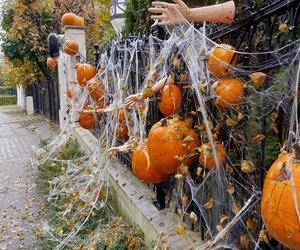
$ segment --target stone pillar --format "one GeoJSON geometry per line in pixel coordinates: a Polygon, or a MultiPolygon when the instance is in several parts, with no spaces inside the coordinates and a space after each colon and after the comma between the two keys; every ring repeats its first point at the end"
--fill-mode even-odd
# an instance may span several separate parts
{"type": "Polygon", "coordinates": [[[24,111],[26,110],[26,96],[24,87],[22,85],[18,85],[17,88],[17,106],[20,107],[21,110],[24,111]]]}
{"type": "MultiPolygon", "coordinates": [[[[67,86],[68,82],[76,80],[75,75],[76,71],[75,70],[76,60],[76,56],[70,56],[66,54],[61,51],[58,60],[58,68],[59,86],[60,104],[59,117],[60,125],[60,129],[62,129],[66,126],[67,122],[70,118],[68,113],[67,100],[65,95],[67,90],[67,86]]],[[[79,52],[82,57],[86,58],[85,32],[83,28],[70,26],[66,26],[63,31],[64,33],[65,39],[73,39],[77,41],[79,45],[79,52]]]]}
{"type": "Polygon", "coordinates": [[[26,99],[27,115],[31,115],[34,114],[34,113],[33,97],[31,96],[27,96],[26,99]]]}

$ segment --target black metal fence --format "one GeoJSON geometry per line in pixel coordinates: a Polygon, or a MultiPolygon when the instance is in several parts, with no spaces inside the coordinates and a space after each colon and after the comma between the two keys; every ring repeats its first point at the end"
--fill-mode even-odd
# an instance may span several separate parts
{"type": "Polygon", "coordinates": [[[27,87],[26,92],[26,96],[31,96],[33,97],[33,101],[35,113],[36,112],[46,116],[47,117],[51,120],[55,121],[59,121],[59,103],[60,103],[59,99],[59,95],[58,82],[54,80],[55,81],[48,81],[37,83],[32,84],[27,87]]]}

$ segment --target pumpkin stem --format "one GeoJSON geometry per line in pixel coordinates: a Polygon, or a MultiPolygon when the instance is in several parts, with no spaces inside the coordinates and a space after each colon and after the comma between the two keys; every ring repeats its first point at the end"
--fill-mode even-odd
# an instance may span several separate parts
{"type": "Polygon", "coordinates": [[[293,147],[295,154],[295,159],[296,161],[300,161],[300,139],[296,141],[293,147]]]}
{"type": "Polygon", "coordinates": [[[167,118],[165,118],[161,120],[161,126],[164,127],[168,126],[169,124],[167,118]]]}

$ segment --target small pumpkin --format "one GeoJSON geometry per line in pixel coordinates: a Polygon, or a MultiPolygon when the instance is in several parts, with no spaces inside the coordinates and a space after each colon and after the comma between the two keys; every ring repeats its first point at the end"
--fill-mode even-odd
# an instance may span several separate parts
{"type": "Polygon", "coordinates": [[[152,161],[159,171],[165,174],[171,174],[175,173],[180,164],[191,165],[194,161],[196,157],[190,157],[181,161],[178,160],[178,157],[184,157],[193,153],[198,146],[199,148],[199,140],[197,134],[188,126],[186,122],[178,117],[174,117],[170,118],[165,118],[153,125],[148,135],[148,144],[149,154],[152,161]]]}
{"type": "Polygon", "coordinates": [[[229,65],[236,65],[238,60],[238,55],[235,51],[236,49],[230,45],[222,44],[221,47],[217,47],[213,48],[209,56],[208,61],[208,70],[212,73],[217,77],[222,77],[231,75],[234,73],[229,69],[229,65]]]}
{"type": "Polygon", "coordinates": [[[96,79],[89,81],[87,85],[90,95],[91,99],[95,101],[97,101],[101,98],[103,98],[104,94],[104,88],[103,84],[100,80],[96,79]]]}
{"type": "Polygon", "coordinates": [[[297,209],[300,209],[300,163],[299,159],[295,159],[293,152],[285,155],[279,156],[277,160],[272,164],[266,176],[264,183],[261,204],[261,215],[266,228],[271,235],[282,244],[288,248],[298,250],[300,249],[300,222],[297,213],[297,209]]]}
{"type": "Polygon", "coordinates": [[[84,26],[84,22],[83,18],[80,17],[72,13],[66,13],[62,16],[61,21],[62,28],[63,27],[67,25],[72,26],[84,26]]]}
{"type": "Polygon", "coordinates": [[[230,79],[225,79],[218,81],[213,84],[212,89],[214,92],[216,96],[215,105],[220,108],[231,108],[240,105],[244,97],[244,89],[241,80],[237,79],[229,78],[230,79]]]}
{"type": "Polygon", "coordinates": [[[95,117],[93,113],[90,109],[86,109],[81,112],[79,112],[79,122],[80,126],[86,129],[93,129],[95,126],[95,117]]]}
{"type": "Polygon", "coordinates": [[[124,110],[119,110],[118,113],[118,122],[116,134],[117,139],[121,140],[125,140],[128,139],[128,133],[129,131],[126,122],[126,118],[124,110]]]}
{"type": "Polygon", "coordinates": [[[73,40],[66,40],[64,43],[64,47],[63,45],[64,51],[65,53],[71,56],[73,56],[77,54],[79,50],[79,43],[78,45],[77,41],[73,40]]]}
{"type": "Polygon", "coordinates": [[[56,68],[56,67],[58,63],[57,58],[49,57],[47,59],[47,67],[50,69],[52,69],[56,68]]]}
{"type": "MultiPolygon", "coordinates": [[[[216,164],[212,150],[212,148],[210,143],[205,143],[207,144],[202,144],[199,149],[200,153],[199,160],[200,165],[207,169],[211,170],[211,169],[215,168],[216,164]]],[[[226,158],[226,152],[224,147],[223,144],[219,143],[216,144],[216,149],[219,162],[219,163],[221,167],[225,162],[226,158]]]]}
{"type": "Polygon", "coordinates": [[[157,184],[166,181],[168,177],[168,175],[164,174],[157,170],[157,169],[153,164],[149,156],[148,149],[146,144],[142,144],[144,145],[139,146],[133,150],[132,155],[132,169],[133,173],[141,182],[148,183],[157,184]]]}
{"type": "Polygon", "coordinates": [[[165,115],[172,115],[178,111],[180,107],[182,96],[180,89],[180,88],[173,83],[174,84],[168,84],[164,86],[161,95],[161,100],[159,106],[160,111],[165,115]]]}
{"type": "Polygon", "coordinates": [[[76,63],[76,74],[78,83],[82,86],[85,86],[87,82],[88,81],[92,79],[96,74],[96,70],[94,66],[90,64],[82,63],[83,64],[78,63],[77,65],[76,63]]]}

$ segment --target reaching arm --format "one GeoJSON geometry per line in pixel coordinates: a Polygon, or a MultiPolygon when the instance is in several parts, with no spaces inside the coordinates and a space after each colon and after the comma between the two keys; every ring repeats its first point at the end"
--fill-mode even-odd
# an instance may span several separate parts
{"type": "Polygon", "coordinates": [[[186,20],[192,22],[200,22],[205,21],[209,22],[232,23],[235,13],[235,5],[233,1],[231,1],[221,4],[204,7],[194,8],[190,8],[181,0],[173,0],[175,4],[163,2],[152,2],[152,8],[149,8],[149,12],[157,15],[151,15],[151,19],[158,20],[158,25],[174,25],[183,23],[186,20]]]}

